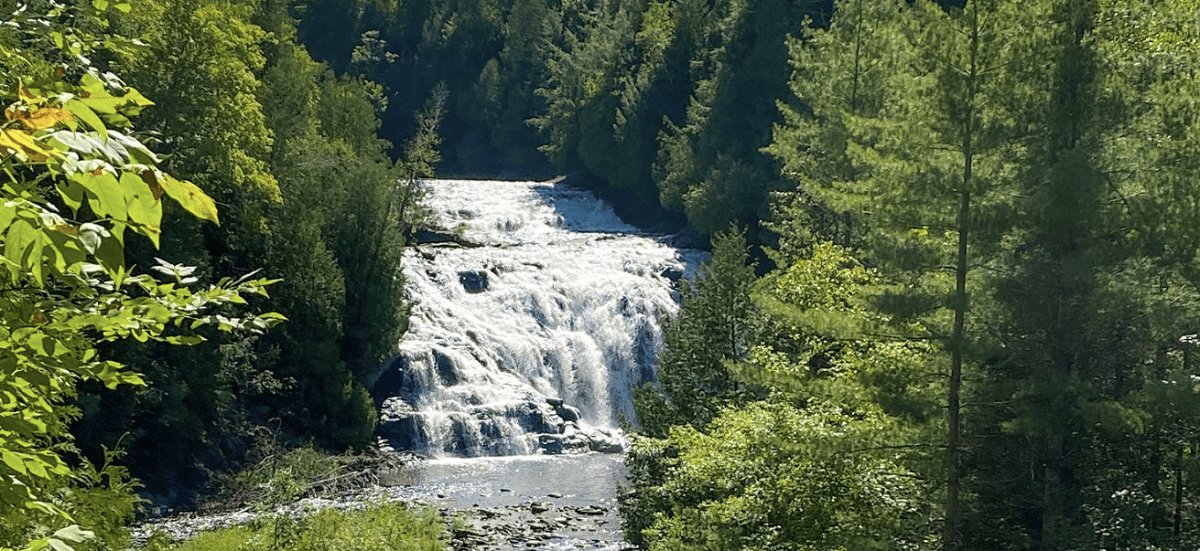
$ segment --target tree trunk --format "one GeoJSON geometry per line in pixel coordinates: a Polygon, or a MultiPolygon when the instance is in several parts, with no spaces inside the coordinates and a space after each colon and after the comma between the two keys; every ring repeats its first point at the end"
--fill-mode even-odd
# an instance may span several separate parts
{"type": "Polygon", "coordinates": [[[950,346],[951,350],[951,366],[948,390],[947,490],[943,539],[943,551],[952,551],[957,548],[957,532],[960,514],[959,495],[961,489],[960,472],[961,440],[961,390],[963,355],[965,343],[965,315],[969,306],[966,283],[969,269],[968,240],[970,222],[971,188],[973,181],[973,172],[976,78],[978,74],[977,60],[980,35],[977,7],[972,9],[969,67],[967,78],[966,103],[967,107],[962,139],[963,168],[957,221],[958,243],[955,268],[956,282],[954,301],[954,323],[950,346]]]}
{"type": "Polygon", "coordinates": [[[1181,444],[1177,451],[1174,486],[1174,510],[1173,529],[1172,534],[1177,539],[1182,535],[1183,481],[1183,471],[1184,448],[1181,444]]]}

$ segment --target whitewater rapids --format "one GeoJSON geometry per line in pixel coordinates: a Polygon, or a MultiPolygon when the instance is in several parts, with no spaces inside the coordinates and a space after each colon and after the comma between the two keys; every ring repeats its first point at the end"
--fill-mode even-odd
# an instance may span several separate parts
{"type": "Polygon", "coordinates": [[[703,253],[676,249],[620,220],[608,205],[587,192],[550,182],[434,180],[422,183],[438,238],[412,248],[402,259],[407,291],[414,304],[408,332],[399,345],[398,357],[383,370],[371,388],[381,408],[380,434],[393,447],[437,457],[553,454],[586,451],[620,451],[624,444],[619,425],[636,422],[631,401],[631,388],[654,379],[654,359],[663,342],[660,321],[678,312],[678,280],[691,273],[703,253]]]}

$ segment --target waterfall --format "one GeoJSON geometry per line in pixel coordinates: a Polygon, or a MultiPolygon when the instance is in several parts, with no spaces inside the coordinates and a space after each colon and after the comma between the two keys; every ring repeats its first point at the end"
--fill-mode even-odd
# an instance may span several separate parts
{"type": "Polygon", "coordinates": [[[380,407],[380,435],[394,447],[434,456],[518,455],[621,450],[625,441],[617,427],[622,419],[634,424],[631,388],[653,379],[653,361],[663,341],[659,320],[678,311],[676,281],[694,268],[700,252],[674,249],[622,222],[608,205],[587,192],[548,182],[436,180],[423,182],[434,224],[445,231],[431,233],[402,259],[408,294],[414,303],[409,329],[399,346],[399,353],[378,376],[371,389],[380,407]]]}

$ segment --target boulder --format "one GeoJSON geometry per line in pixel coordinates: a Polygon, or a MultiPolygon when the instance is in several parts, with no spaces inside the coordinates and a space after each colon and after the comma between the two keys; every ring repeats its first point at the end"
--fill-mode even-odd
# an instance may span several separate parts
{"type": "Polygon", "coordinates": [[[581,412],[577,408],[566,405],[562,399],[556,398],[546,398],[546,402],[552,407],[557,415],[565,422],[578,422],[581,418],[581,412]]]}
{"type": "Polygon", "coordinates": [[[559,455],[563,454],[565,450],[564,441],[564,437],[561,435],[556,435],[544,434],[539,436],[539,446],[545,455],[559,455]]]}
{"type": "Polygon", "coordinates": [[[383,367],[374,381],[370,384],[370,392],[375,401],[377,406],[381,406],[387,399],[395,396],[410,397],[421,390],[421,384],[414,375],[406,359],[402,355],[394,358],[383,367]]]}
{"type": "Polygon", "coordinates": [[[683,278],[685,274],[683,268],[676,266],[667,266],[660,271],[658,275],[671,281],[676,282],[683,278]]]}
{"type": "Polygon", "coordinates": [[[577,408],[570,406],[564,406],[558,411],[558,415],[566,422],[578,422],[581,418],[581,412],[577,408]]]}
{"type": "Polygon", "coordinates": [[[433,353],[436,370],[442,386],[446,387],[456,385],[459,381],[457,369],[453,359],[446,355],[436,350],[433,353]]]}
{"type": "Polygon", "coordinates": [[[554,409],[544,402],[529,401],[520,405],[514,413],[519,424],[527,433],[546,434],[562,434],[565,426],[564,420],[558,416],[554,409]]]}
{"type": "Polygon", "coordinates": [[[377,431],[378,436],[385,440],[391,448],[401,450],[409,450],[420,449],[425,445],[427,438],[422,428],[414,408],[399,397],[385,399],[380,409],[380,415],[377,431]]]}
{"type": "Polygon", "coordinates": [[[418,244],[451,243],[456,241],[457,236],[453,233],[448,231],[431,228],[423,228],[417,230],[414,235],[415,241],[418,244]]]}
{"type": "Polygon", "coordinates": [[[587,433],[588,447],[591,451],[602,453],[622,453],[625,448],[625,442],[623,437],[618,433],[601,429],[596,429],[587,433]]]}
{"type": "Polygon", "coordinates": [[[472,293],[478,293],[486,291],[489,285],[487,272],[480,270],[470,270],[468,271],[462,271],[458,272],[459,280],[467,292],[472,293]]]}

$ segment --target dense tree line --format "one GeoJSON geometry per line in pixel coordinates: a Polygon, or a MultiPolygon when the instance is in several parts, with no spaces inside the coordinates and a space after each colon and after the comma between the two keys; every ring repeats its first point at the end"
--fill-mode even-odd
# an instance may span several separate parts
{"type": "Polygon", "coordinates": [[[402,117],[421,105],[423,91],[440,82],[446,85],[451,97],[443,132],[448,173],[530,177],[569,173],[617,202],[618,209],[645,225],[675,231],[686,223],[706,236],[736,221],[751,226],[752,241],[759,239],[752,223],[767,215],[767,192],[788,187],[775,160],[759,151],[771,141],[771,125],[782,120],[773,102],[786,94],[788,63],[784,38],[799,31],[807,18],[825,23],[832,9],[829,0],[757,2],[613,0],[500,2],[493,0],[352,1],[314,0],[294,6],[302,19],[300,35],[316,55],[336,68],[382,83],[389,106],[381,134],[394,141],[406,139],[411,129],[402,117]]]}
{"type": "MultiPolygon", "coordinates": [[[[419,213],[413,179],[430,173],[427,156],[414,151],[412,163],[392,161],[390,144],[377,137],[382,101],[378,85],[360,78],[340,76],[312,59],[296,38],[295,22],[281,3],[201,1],[147,3],[112,21],[117,34],[140,37],[149,47],[112,60],[112,66],[157,104],[141,116],[142,127],[159,134],[167,168],[205,188],[227,212],[222,227],[196,225],[165,237],[161,254],[197,267],[196,277],[213,278],[256,270],[281,280],[260,307],[280,312],[291,321],[272,333],[219,340],[185,350],[134,346],[113,350],[147,376],[150,387],[87,396],[77,434],[81,441],[97,446],[129,433],[123,442],[138,477],[154,491],[193,487],[204,479],[203,468],[228,468],[239,460],[255,427],[267,427],[338,450],[368,444],[373,434],[375,407],[362,384],[389,357],[408,319],[398,269],[407,231],[419,213]]],[[[440,105],[422,117],[436,119],[440,105]]]]}
{"type": "Polygon", "coordinates": [[[371,438],[375,412],[362,384],[389,354],[407,321],[397,261],[421,210],[414,180],[433,171],[441,134],[448,169],[459,174],[530,176],[568,173],[612,198],[646,227],[712,236],[712,261],[682,290],[683,312],[668,325],[656,384],[637,390],[640,435],[628,457],[634,489],[623,501],[628,540],[646,549],[1177,549],[1200,535],[1197,346],[1200,142],[1196,0],[937,1],[795,0],[143,0],[0,2],[10,19],[0,30],[0,82],[3,86],[0,299],[0,504],[0,546],[23,545],[32,538],[84,539],[72,522],[97,528],[103,545],[121,545],[119,525],[132,516],[134,476],[154,495],[199,485],[211,470],[237,465],[255,433],[274,431],[336,450],[362,446],[371,438]]]}
{"type": "Polygon", "coordinates": [[[670,331],[659,366],[661,385],[642,389],[637,404],[648,438],[638,440],[629,460],[636,488],[623,502],[630,540],[647,549],[1184,549],[1200,530],[1194,349],[1197,300],[1194,192],[1199,151],[1196,96],[1196,3],[974,1],[946,7],[930,2],[862,2],[845,0],[827,28],[813,27],[791,37],[791,94],[777,102],[784,117],[768,149],[795,187],[772,196],[773,271],[747,286],[743,243],[724,236],[670,331]],[[698,348],[697,343],[724,342],[735,324],[753,320],[742,347],[698,348]],[[741,322],[711,303],[734,304],[734,295],[754,303],[741,322]]]}

